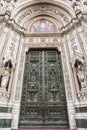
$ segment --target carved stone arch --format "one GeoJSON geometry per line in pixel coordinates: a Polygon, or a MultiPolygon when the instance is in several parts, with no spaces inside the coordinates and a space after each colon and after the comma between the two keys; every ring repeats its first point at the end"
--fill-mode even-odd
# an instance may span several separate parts
{"type": "MultiPolygon", "coordinates": [[[[33,12],[30,17],[29,17],[27,12],[29,12],[29,10],[23,11],[21,12],[21,14],[19,14],[19,16],[17,16],[17,22],[18,22],[18,25],[20,23],[21,26],[24,26],[25,25],[25,23],[29,23],[30,20],[32,19],[39,16],[48,16],[48,17],[51,17],[58,21],[58,23],[63,23],[64,26],[66,23],[69,22],[69,20],[71,20],[71,18],[68,19],[69,16],[66,16],[64,15],[65,13],[64,11],[63,13],[59,12],[59,10],[57,10],[58,12],[56,12],[55,13],[54,12],[53,13],[50,11],[50,12],[41,12],[40,11],[36,13],[36,12],[33,12]],[[65,18],[67,21],[64,21],[65,18]],[[59,12],[59,13],[58,12],[59,12]]],[[[37,6],[39,8],[38,4],[37,6]]],[[[55,9],[54,10],[55,11],[55,9]]]]}
{"type": "Polygon", "coordinates": [[[29,28],[30,24],[36,20],[41,19],[41,18],[49,20],[54,23],[55,23],[55,25],[59,28],[63,26],[63,20],[61,19],[56,19],[52,16],[48,15],[44,15],[46,16],[38,15],[40,16],[36,16],[29,20],[28,18],[23,19],[22,24],[22,25],[25,29],[26,31],[26,29],[29,30],[29,28]],[[29,22],[28,23],[28,21],[29,21],[29,22]]]}
{"type": "Polygon", "coordinates": [[[35,2],[33,1],[27,2],[27,0],[24,2],[18,3],[20,4],[16,6],[18,7],[15,6],[15,8],[13,12],[12,13],[11,18],[15,20],[17,24],[25,28],[26,31],[26,29],[28,24],[30,20],[31,20],[36,17],[45,16],[51,17],[55,19],[57,19],[55,20],[59,22],[57,23],[61,23],[61,25],[57,25],[61,27],[64,26],[69,23],[74,15],[72,8],[68,7],[68,5],[63,3],[64,2],[53,2],[55,1],[49,2],[51,1],[45,2],[47,1],[41,2],[42,1],[35,2]]]}
{"type": "Polygon", "coordinates": [[[21,0],[18,5],[18,2],[16,6],[15,4],[15,8],[12,13],[12,18],[15,18],[17,15],[18,14],[23,10],[28,7],[32,5],[42,3],[42,4],[47,3],[49,4],[50,3],[54,5],[58,6],[65,10],[66,12],[70,14],[71,17],[75,16],[74,15],[72,8],[70,8],[70,7],[67,3],[66,1],[66,3],[60,0],[58,1],[51,0],[53,1],[47,0],[49,1],[43,0],[44,1],[38,0],[39,1],[29,0],[31,1],[26,0],[22,2],[21,0]]]}

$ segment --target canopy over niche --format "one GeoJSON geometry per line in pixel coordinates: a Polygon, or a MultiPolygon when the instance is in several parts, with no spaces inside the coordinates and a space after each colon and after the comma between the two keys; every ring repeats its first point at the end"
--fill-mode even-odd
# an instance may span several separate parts
{"type": "Polygon", "coordinates": [[[56,25],[50,21],[46,19],[40,19],[36,21],[31,25],[30,30],[31,33],[57,33],[58,32],[57,29],[56,25]]]}

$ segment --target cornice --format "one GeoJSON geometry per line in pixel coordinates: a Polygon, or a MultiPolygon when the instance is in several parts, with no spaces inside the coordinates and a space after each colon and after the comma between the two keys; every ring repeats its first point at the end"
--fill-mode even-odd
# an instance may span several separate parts
{"type": "Polygon", "coordinates": [[[39,33],[41,34],[37,33],[30,33],[28,34],[24,33],[24,36],[27,37],[61,37],[61,33],[41,33],[43,34],[39,33]]]}

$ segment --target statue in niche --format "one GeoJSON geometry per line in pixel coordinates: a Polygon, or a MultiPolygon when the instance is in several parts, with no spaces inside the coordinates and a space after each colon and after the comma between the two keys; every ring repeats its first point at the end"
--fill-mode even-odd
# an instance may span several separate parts
{"type": "Polygon", "coordinates": [[[76,71],[77,77],[78,82],[80,90],[86,87],[86,82],[84,68],[83,63],[77,59],[76,58],[74,66],[76,71]]]}
{"type": "Polygon", "coordinates": [[[3,71],[3,72],[0,77],[0,87],[5,90],[8,91],[9,84],[11,73],[11,71],[13,66],[11,60],[6,61],[5,64],[4,62],[2,67],[3,71]]]}

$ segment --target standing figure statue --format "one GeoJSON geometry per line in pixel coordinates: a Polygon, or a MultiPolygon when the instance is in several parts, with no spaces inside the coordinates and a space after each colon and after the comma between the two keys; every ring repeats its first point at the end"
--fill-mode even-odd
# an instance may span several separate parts
{"type": "Polygon", "coordinates": [[[11,62],[11,60],[9,60],[5,62],[2,69],[3,69],[3,72],[0,77],[0,87],[5,90],[8,91],[9,84],[11,73],[12,68],[13,66],[11,62]]]}
{"type": "Polygon", "coordinates": [[[77,59],[76,60],[74,66],[76,71],[77,77],[78,82],[80,90],[86,87],[86,83],[84,70],[83,63],[77,59]]]}

